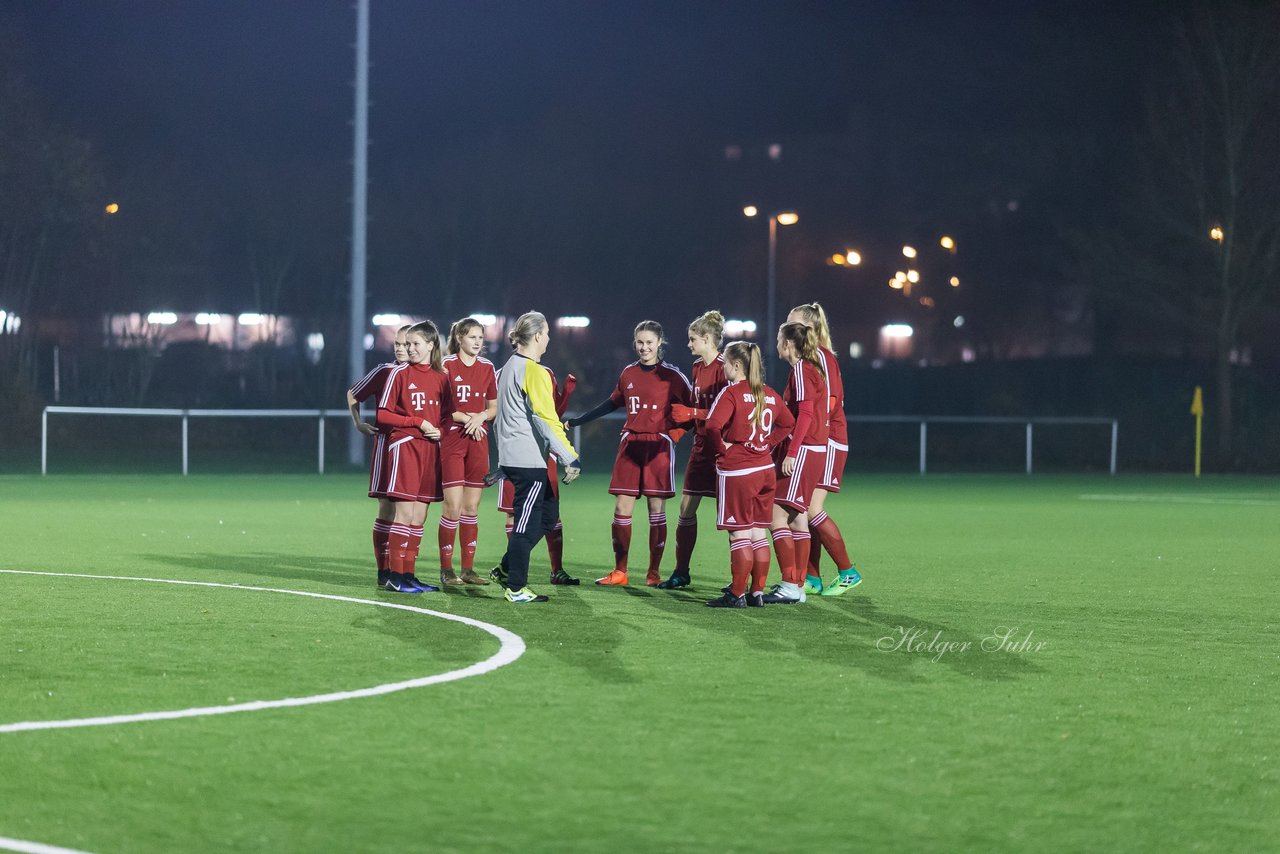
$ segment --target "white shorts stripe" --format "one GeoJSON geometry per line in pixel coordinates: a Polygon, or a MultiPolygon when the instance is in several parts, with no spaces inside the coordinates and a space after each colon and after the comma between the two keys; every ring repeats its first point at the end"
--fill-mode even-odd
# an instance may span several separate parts
{"type": "Polygon", "coordinates": [[[532,510],[542,490],[543,485],[540,481],[533,484],[526,497],[525,503],[521,510],[521,513],[514,530],[519,533],[524,533],[527,529],[532,510]]]}

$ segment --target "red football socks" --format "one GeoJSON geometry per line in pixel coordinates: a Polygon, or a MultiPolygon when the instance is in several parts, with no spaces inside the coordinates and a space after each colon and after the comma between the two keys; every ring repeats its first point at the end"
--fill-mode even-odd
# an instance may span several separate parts
{"type": "Polygon", "coordinates": [[[464,572],[474,569],[474,561],[478,536],[478,517],[462,515],[459,520],[458,533],[462,548],[461,567],[464,572]]]}
{"type": "Polygon", "coordinates": [[[450,519],[442,515],[439,522],[438,531],[438,544],[440,559],[440,567],[442,571],[453,572],[452,559],[456,536],[459,526],[459,520],[450,519]]]}
{"type": "Polygon", "coordinates": [[[811,531],[835,563],[838,570],[846,570],[854,566],[849,558],[845,542],[837,525],[826,513],[822,512],[816,517],[810,520],[809,526],[811,531]]]}
{"type": "Polygon", "coordinates": [[[688,517],[680,516],[677,523],[675,561],[674,571],[688,574],[692,555],[697,539],[697,516],[688,517]]]}
{"type": "Polygon", "coordinates": [[[660,513],[651,513],[649,519],[650,526],[649,531],[649,562],[648,573],[651,574],[659,572],[665,547],[667,532],[667,521],[665,512],[660,513]]]}
{"type": "Polygon", "coordinates": [[[744,596],[747,592],[749,583],[753,570],[755,559],[751,539],[731,539],[730,544],[730,560],[732,577],[731,590],[734,596],[744,596]]]}
{"type": "Polygon", "coordinates": [[[627,572],[628,557],[631,539],[631,518],[614,515],[611,527],[613,548],[615,555],[615,570],[627,572]]]}
{"type": "Polygon", "coordinates": [[[769,544],[767,540],[762,539],[752,541],[754,557],[751,575],[751,585],[750,589],[751,593],[763,592],[767,582],[771,560],[769,544]]]}

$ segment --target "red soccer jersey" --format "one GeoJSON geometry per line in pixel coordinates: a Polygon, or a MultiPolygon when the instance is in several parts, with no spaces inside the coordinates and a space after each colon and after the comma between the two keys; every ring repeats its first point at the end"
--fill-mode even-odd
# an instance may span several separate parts
{"type": "Polygon", "coordinates": [[[627,366],[623,371],[611,396],[612,403],[626,409],[626,420],[623,430],[635,433],[669,433],[675,426],[671,413],[671,405],[676,404],[691,405],[693,390],[687,378],[675,367],[665,362],[649,367],[642,366],[637,362],[627,366]]]}
{"type": "Polygon", "coordinates": [[[376,398],[380,396],[385,387],[387,379],[392,369],[397,366],[395,361],[378,365],[374,368],[354,386],[348,391],[358,402],[362,402],[372,397],[376,398]]]}
{"type": "Polygon", "coordinates": [[[782,396],[768,386],[762,387],[766,403],[758,426],[753,419],[756,401],[748,382],[741,380],[724,388],[715,398],[706,422],[710,442],[718,454],[717,467],[720,471],[739,471],[772,466],[771,450],[785,439],[794,425],[794,417],[784,404],[782,396]],[[732,445],[726,452],[722,443],[732,445]]]}
{"type": "Polygon", "coordinates": [[[829,435],[830,439],[842,445],[848,445],[847,421],[844,411],[844,389],[842,377],[836,356],[831,350],[819,347],[819,356],[823,362],[828,382],[828,393],[831,405],[829,435]]]}
{"type": "Polygon", "coordinates": [[[390,431],[392,440],[406,437],[421,438],[420,423],[424,420],[440,428],[444,399],[447,394],[448,376],[442,371],[433,370],[428,364],[415,365],[406,363],[393,368],[379,401],[377,420],[379,427],[390,431]]]}
{"type": "MultiPolygon", "coordinates": [[[[724,356],[719,354],[709,365],[701,359],[694,360],[691,371],[693,392],[693,407],[699,410],[708,411],[721,390],[729,384],[724,372],[724,356]]],[[[705,432],[705,424],[699,419],[696,423],[696,433],[695,444],[703,444],[705,432]]]]}
{"type": "Polygon", "coordinates": [[[489,400],[495,400],[497,396],[496,383],[496,372],[492,362],[479,356],[471,366],[466,366],[458,355],[452,354],[443,359],[443,367],[448,377],[448,387],[450,402],[449,411],[467,413],[484,412],[489,400]]]}
{"type": "MultiPolygon", "coordinates": [[[[801,359],[793,366],[784,395],[785,405],[799,421],[799,402],[807,400],[813,401],[813,416],[804,437],[797,436],[792,438],[805,445],[820,445],[825,447],[829,435],[828,418],[828,397],[827,384],[821,371],[811,363],[801,359]]],[[[794,444],[790,450],[795,450],[794,444]]]]}

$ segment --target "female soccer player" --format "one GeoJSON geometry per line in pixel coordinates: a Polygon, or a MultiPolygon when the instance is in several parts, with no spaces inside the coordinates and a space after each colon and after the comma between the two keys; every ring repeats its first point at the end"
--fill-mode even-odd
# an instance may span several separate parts
{"type": "Polygon", "coordinates": [[[386,496],[395,503],[389,550],[389,577],[384,588],[397,592],[418,593],[440,589],[418,581],[415,571],[416,560],[422,537],[428,502],[441,501],[439,461],[440,422],[446,390],[447,378],[441,367],[440,340],[437,328],[429,320],[411,326],[406,335],[407,362],[393,368],[379,402],[376,424],[388,433],[386,465],[390,467],[386,482],[386,496]]]}
{"type": "Polygon", "coordinates": [[[774,543],[783,580],[763,601],[770,604],[792,604],[806,601],[803,586],[809,548],[807,507],[824,469],[828,434],[828,391],[814,331],[801,323],[787,322],[780,327],[777,341],[778,355],[792,367],[784,399],[796,422],[780,466],[781,476],[776,483],[772,524],[774,543]]]}
{"type": "Polygon", "coordinates": [[[571,427],[587,423],[620,408],[626,407],[626,419],[609,489],[616,499],[612,529],[615,569],[595,582],[601,585],[626,585],[628,581],[628,562],[632,517],[637,496],[648,497],[650,529],[649,539],[650,559],[646,580],[649,587],[661,582],[660,565],[665,546],[666,530],[665,500],[674,496],[674,440],[672,435],[677,423],[672,414],[672,405],[691,406],[692,388],[687,378],[675,367],[659,359],[664,341],[661,324],[647,320],[636,325],[633,346],[639,359],[624,369],[610,397],[589,412],[566,422],[571,427]]]}
{"type": "Polygon", "coordinates": [[[770,563],[769,545],[765,533],[770,525],[776,480],[772,451],[789,435],[795,420],[778,393],[763,384],[763,370],[758,346],[740,341],[729,344],[724,353],[724,370],[730,384],[716,396],[705,422],[706,443],[716,457],[718,528],[729,532],[732,581],[727,593],[706,603],[712,607],[763,606],[764,590],[770,563]],[[750,600],[746,599],[750,579],[750,600]]]}
{"type": "MultiPolygon", "coordinates": [[[[550,584],[573,586],[580,583],[579,579],[569,575],[563,568],[563,547],[564,537],[562,520],[557,516],[552,529],[546,532],[545,537],[550,567],[550,584]]],[[[554,371],[547,367],[551,380],[555,411],[558,419],[563,419],[577,381],[577,377],[570,373],[562,386],[558,384],[554,371]]],[[[512,481],[503,478],[499,489],[498,510],[506,515],[505,531],[509,540],[515,524],[515,487],[512,481]]],[[[548,472],[548,486],[551,496],[558,500],[558,477],[555,456],[549,456],[547,460],[548,472]]],[[[501,584],[506,580],[496,567],[491,576],[501,584]]]]}
{"type": "MultiPolygon", "coordinates": [[[[688,326],[688,346],[695,358],[691,371],[693,391],[693,410],[690,414],[695,426],[695,439],[686,469],[676,534],[676,557],[675,566],[669,578],[657,586],[664,589],[674,589],[690,584],[690,561],[697,537],[697,511],[702,497],[714,497],[716,493],[716,472],[714,455],[706,441],[704,423],[711,404],[727,382],[723,358],[719,351],[723,337],[724,319],[720,312],[711,310],[696,319],[688,326]]],[[[685,414],[676,409],[676,415],[685,414]]]]}
{"type": "Polygon", "coordinates": [[[787,317],[788,322],[800,322],[813,329],[819,346],[819,351],[828,381],[831,408],[827,458],[822,478],[814,492],[809,507],[809,526],[811,534],[817,537],[817,542],[810,541],[810,555],[806,571],[805,592],[837,597],[860,583],[863,579],[849,558],[846,545],[837,524],[824,511],[827,493],[839,492],[848,453],[848,436],[844,405],[844,389],[838,361],[832,349],[832,340],[826,314],[821,305],[815,302],[794,307],[787,317]],[[824,589],[819,566],[821,552],[824,547],[836,563],[839,573],[836,581],[824,589]]]}
{"type": "Polygon", "coordinates": [[[438,529],[441,582],[446,585],[485,585],[490,582],[473,571],[477,543],[479,506],[489,465],[489,439],[486,424],[495,417],[497,409],[497,378],[492,362],[479,355],[484,346],[484,328],[476,319],[468,317],[455,322],[451,327],[448,347],[450,355],[443,360],[450,409],[440,442],[441,468],[444,503],[438,529]],[[462,542],[461,574],[455,573],[452,564],[455,539],[459,534],[462,542]]]}
{"type": "Polygon", "coordinates": [[[370,459],[370,478],[369,497],[378,499],[378,509],[372,529],[373,548],[377,570],[377,586],[382,589],[389,575],[387,563],[389,532],[394,516],[394,504],[386,496],[383,461],[386,443],[386,434],[373,425],[363,421],[359,412],[359,404],[371,397],[376,398],[381,395],[392,368],[406,361],[406,334],[410,326],[406,325],[399,328],[395,334],[393,346],[393,361],[378,365],[354,386],[347,391],[347,405],[356,429],[364,435],[375,437],[370,459]]]}

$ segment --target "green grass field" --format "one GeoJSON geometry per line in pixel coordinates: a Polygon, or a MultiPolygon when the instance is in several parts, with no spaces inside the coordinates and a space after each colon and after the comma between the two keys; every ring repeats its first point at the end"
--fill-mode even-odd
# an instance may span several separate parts
{"type": "MultiPolygon", "coordinates": [[[[867,581],[844,598],[737,612],[702,607],[727,577],[727,545],[705,503],[692,591],[549,587],[543,550],[535,551],[534,588],[553,597],[547,606],[509,606],[493,590],[405,597],[374,592],[368,542],[373,509],[358,475],[250,477],[0,476],[1,569],[237,583],[411,604],[497,624],[523,637],[528,651],[514,663],[472,678],[332,704],[109,726],[0,733],[0,836],[95,852],[286,851],[1274,850],[1280,835],[1280,480],[1158,477],[855,477],[829,505],[867,581]]],[[[231,589],[0,573],[0,724],[222,705],[362,688],[463,668],[497,653],[499,641],[477,628],[390,608],[231,589]]],[[[589,580],[608,568],[610,503],[599,475],[565,488],[567,569],[589,580]]],[[[481,563],[491,565],[502,552],[502,524],[488,496],[481,520],[481,563]]],[[[645,514],[637,514],[633,562],[644,564],[645,514]]],[[[434,507],[423,556],[433,554],[434,507]]]]}

